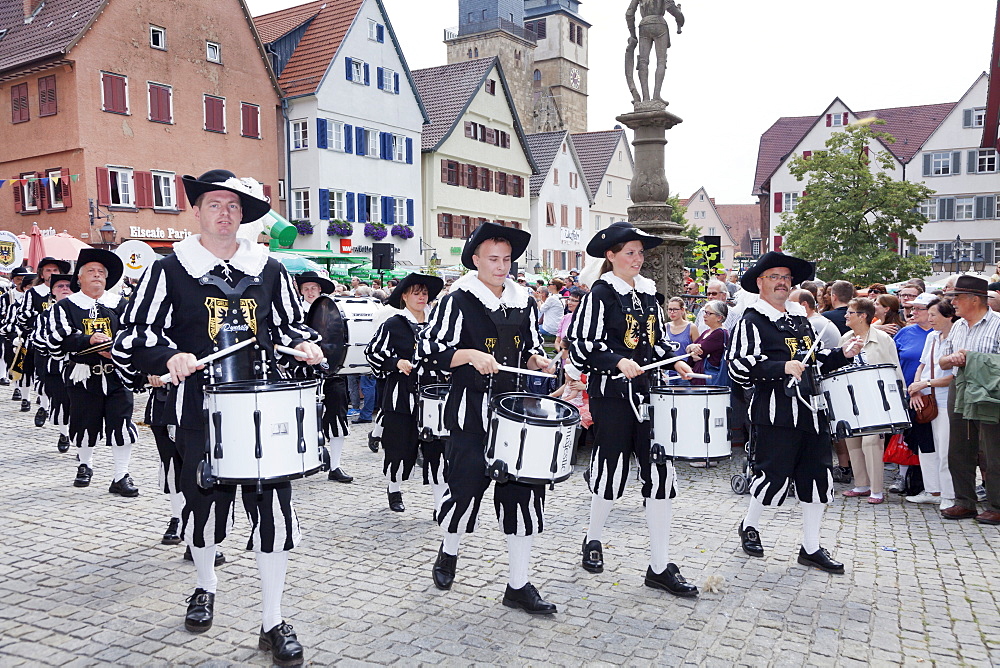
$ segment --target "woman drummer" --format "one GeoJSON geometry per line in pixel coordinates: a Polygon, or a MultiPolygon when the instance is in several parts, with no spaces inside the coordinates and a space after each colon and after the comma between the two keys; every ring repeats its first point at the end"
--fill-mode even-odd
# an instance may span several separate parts
{"type": "MultiPolygon", "coordinates": [[[[698,588],[684,580],[675,564],[668,562],[668,555],[675,473],[671,462],[653,464],[650,460],[651,441],[649,421],[641,419],[643,405],[649,401],[650,383],[640,366],[670,357],[677,345],[668,340],[654,282],[639,275],[645,251],[661,244],[661,239],[640,231],[627,222],[618,222],[598,232],[587,246],[588,255],[602,259],[601,274],[577,310],[567,334],[572,362],[589,375],[588,386],[595,432],[588,484],[592,495],[589,528],[583,543],[582,568],[595,574],[603,571],[602,531],[615,499],[623,497],[632,456],[638,460],[650,539],[651,557],[645,577],[646,586],[662,589],[678,596],[697,596],[698,588]]],[[[687,379],[692,368],[679,360],[670,366],[687,379]]]]}
{"type": "Polygon", "coordinates": [[[383,429],[381,439],[384,454],[383,473],[386,478],[389,509],[396,512],[405,511],[401,493],[401,482],[408,479],[417,459],[418,447],[422,449],[424,483],[431,486],[436,508],[447,488],[443,473],[444,442],[439,439],[419,441],[416,416],[419,386],[444,382],[437,375],[413,363],[417,337],[426,324],[426,306],[441,292],[443,280],[433,276],[412,273],[399,282],[387,300],[388,305],[402,311],[388,318],[377,330],[365,353],[375,375],[384,382],[384,391],[380,393],[383,429]]]}

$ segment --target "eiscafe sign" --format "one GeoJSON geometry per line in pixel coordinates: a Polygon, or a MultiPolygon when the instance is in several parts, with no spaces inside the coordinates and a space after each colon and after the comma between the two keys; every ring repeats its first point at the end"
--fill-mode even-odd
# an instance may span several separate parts
{"type": "Polygon", "coordinates": [[[191,235],[189,231],[185,229],[163,228],[142,228],[138,226],[129,226],[129,237],[135,239],[149,239],[182,240],[191,235]]]}

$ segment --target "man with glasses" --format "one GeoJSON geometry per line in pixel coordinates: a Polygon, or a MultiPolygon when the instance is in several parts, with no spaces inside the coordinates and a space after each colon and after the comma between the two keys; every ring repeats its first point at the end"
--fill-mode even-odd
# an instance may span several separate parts
{"type": "Polygon", "coordinates": [[[910,283],[907,283],[897,291],[897,296],[900,300],[901,308],[904,312],[904,317],[908,322],[912,317],[912,302],[923,292],[919,287],[910,283]]]}
{"type": "MultiPolygon", "coordinates": [[[[729,293],[724,282],[717,280],[712,280],[708,282],[706,290],[707,302],[714,301],[720,301],[726,304],[729,298],[729,293]]],[[[730,310],[722,326],[727,332],[732,330],[738,321],[739,317],[735,310],[730,310]]],[[[698,312],[695,324],[699,332],[704,332],[707,328],[704,309],[702,309],[698,312]]]]}

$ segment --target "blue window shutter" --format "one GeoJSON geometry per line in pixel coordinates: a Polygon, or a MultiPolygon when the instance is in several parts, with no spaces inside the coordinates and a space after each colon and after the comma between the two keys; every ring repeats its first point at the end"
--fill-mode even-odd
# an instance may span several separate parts
{"type": "Polygon", "coordinates": [[[317,137],[316,144],[318,148],[324,149],[328,148],[327,137],[327,119],[321,118],[317,118],[317,137]]]}
{"type": "Polygon", "coordinates": [[[368,63],[364,63],[364,83],[366,86],[370,86],[370,67],[368,63]]]}
{"type": "Polygon", "coordinates": [[[347,192],[346,195],[346,208],[347,222],[355,222],[355,193],[347,192]]]}
{"type": "Polygon", "coordinates": [[[400,91],[400,77],[399,73],[394,73],[394,93],[398,95],[400,91]]]}
{"type": "Polygon", "coordinates": [[[345,59],[346,69],[346,78],[348,81],[352,81],[353,69],[353,61],[350,57],[345,59]]]}
{"type": "Polygon", "coordinates": [[[410,226],[414,225],[414,199],[406,199],[406,215],[407,217],[406,224],[410,226]]]}
{"type": "Polygon", "coordinates": [[[365,130],[361,127],[356,127],[355,130],[356,134],[355,149],[355,154],[362,156],[366,155],[365,144],[365,130]]]}
{"type": "Polygon", "coordinates": [[[367,217],[367,196],[362,193],[357,193],[357,216],[359,224],[368,222],[367,217]]]}
{"type": "Polygon", "coordinates": [[[393,134],[386,132],[382,132],[384,151],[384,158],[391,161],[394,157],[393,144],[393,134]]]}
{"type": "Polygon", "coordinates": [[[319,216],[320,220],[330,220],[329,195],[329,190],[321,188],[319,190],[319,216]]]}
{"type": "Polygon", "coordinates": [[[381,67],[377,67],[377,75],[376,79],[377,83],[377,86],[380,90],[384,88],[384,69],[381,67]]]}
{"type": "Polygon", "coordinates": [[[390,224],[393,222],[394,212],[393,208],[392,198],[386,196],[382,196],[381,210],[382,214],[382,222],[386,224],[390,224]]]}
{"type": "Polygon", "coordinates": [[[384,43],[384,26],[379,23],[376,27],[376,35],[378,43],[384,43]]]}
{"type": "Polygon", "coordinates": [[[413,164],[413,142],[412,138],[406,138],[406,164],[413,164]]]}
{"type": "Polygon", "coordinates": [[[346,124],[343,126],[344,148],[345,153],[353,153],[353,126],[346,124]]]}

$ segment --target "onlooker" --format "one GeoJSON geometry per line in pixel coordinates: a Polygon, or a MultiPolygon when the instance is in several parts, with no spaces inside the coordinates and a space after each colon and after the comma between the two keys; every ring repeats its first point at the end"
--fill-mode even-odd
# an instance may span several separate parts
{"type": "Polygon", "coordinates": [[[850,300],[854,299],[856,291],[854,285],[848,281],[842,280],[837,280],[828,287],[827,293],[829,297],[831,305],[831,309],[822,313],[822,315],[832,322],[840,330],[841,334],[845,334],[849,329],[846,320],[846,314],[850,300]]]}
{"type": "Polygon", "coordinates": [[[874,300],[879,295],[888,294],[888,291],[885,285],[880,283],[873,283],[867,288],[868,297],[874,300]]]}
{"type": "Polygon", "coordinates": [[[939,503],[942,510],[951,506],[954,499],[954,489],[948,464],[950,429],[947,405],[950,386],[953,380],[954,369],[942,369],[939,362],[943,356],[943,343],[949,336],[953,323],[957,318],[954,307],[948,300],[935,299],[928,306],[928,319],[933,330],[927,337],[919,366],[913,381],[908,388],[912,405],[916,400],[916,394],[933,395],[939,414],[931,421],[932,452],[919,451],[920,465],[925,490],[919,494],[905,497],[907,501],[917,503],[939,503]]]}
{"type": "Polygon", "coordinates": [[[563,305],[558,294],[550,294],[549,290],[541,286],[535,293],[538,309],[538,314],[539,330],[542,336],[552,340],[556,337],[561,319],[564,313],[563,305]]]}
{"type": "Polygon", "coordinates": [[[904,285],[898,290],[897,295],[900,301],[903,316],[906,321],[909,321],[911,314],[910,306],[912,301],[924,291],[911,281],[904,285]]]}
{"type": "MultiPolygon", "coordinates": [[[[931,331],[927,310],[930,303],[936,299],[934,295],[927,293],[923,293],[909,302],[911,310],[910,324],[903,328],[893,337],[897,350],[904,383],[908,386],[913,382],[915,372],[920,364],[927,336],[931,331]]],[[[899,465],[899,479],[888,488],[891,492],[901,493],[905,491],[905,478],[909,467],[905,465],[899,465]]],[[[911,440],[920,441],[919,428],[916,433],[910,434],[911,440]]],[[[917,286],[910,286],[910,289],[915,290],[917,286]]]]}
{"type": "Polygon", "coordinates": [[[1000,292],[994,290],[990,290],[988,294],[988,303],[991,309],[996,312],[1000,312],[1000,292]]]}
{"type": "Polygon", "coordinates": [[[806,289],[801,288],[789,294],[789,301],[797,302],[805,309],[807,317],[821,343],[823,348],[839,348],[841,334],[835,325],[828,319],[816,311],[816,302],[812,293],[806,289]]]}
{"type": "Polygon", "coordinates": [[[710,375],[711,379],[696,379],[692,381],[692,385],[717,385],[724,386],[728,385],[728,378],[725,372],[725,361],[723,357],[728,339],[728,334],[723,325],[729,310],[724,302],[717,300],[713,300],[706,303],[702,310],[705,317],[706,327],[694,342],[686,346],[686,352],[692,354],[692,370],[699,373],[710,375]]]}
{"type": "MultiPolygon", "coordinates": [[[[717,280],[712,280],[707,283],[706,294],[708,301],[717,300],[726,303],[729,295],[724,282],[717,280]]],[[[739,317],[734,312],[729,314],[723,326],[727,331],[731,331],[739,321],[739,317]]],[[[704,315],[704,309],[700,309],[696,318],[695,324],[699,332],[703,332],[707,327],[704,315]]]]}
{"type": "Polygon", "coordinates": [[[560,322],[557,334],[556,343],[556,349],[561,349],[561,342],[565,335],[576,309],[579,305],[583,297],[583,292],[578,288],[572,288],[566,302],[566,307],[567,313],[564,314],[560,322]]]}
{"type": "Polygon", "coordinates": [[[896,296],[886,294],[877,294],[873,297],[869,297],[875,301],[876,321],[873,326],[890,335],[893,336],[907,324],[900,313],[900,303],[896,296]]]}

